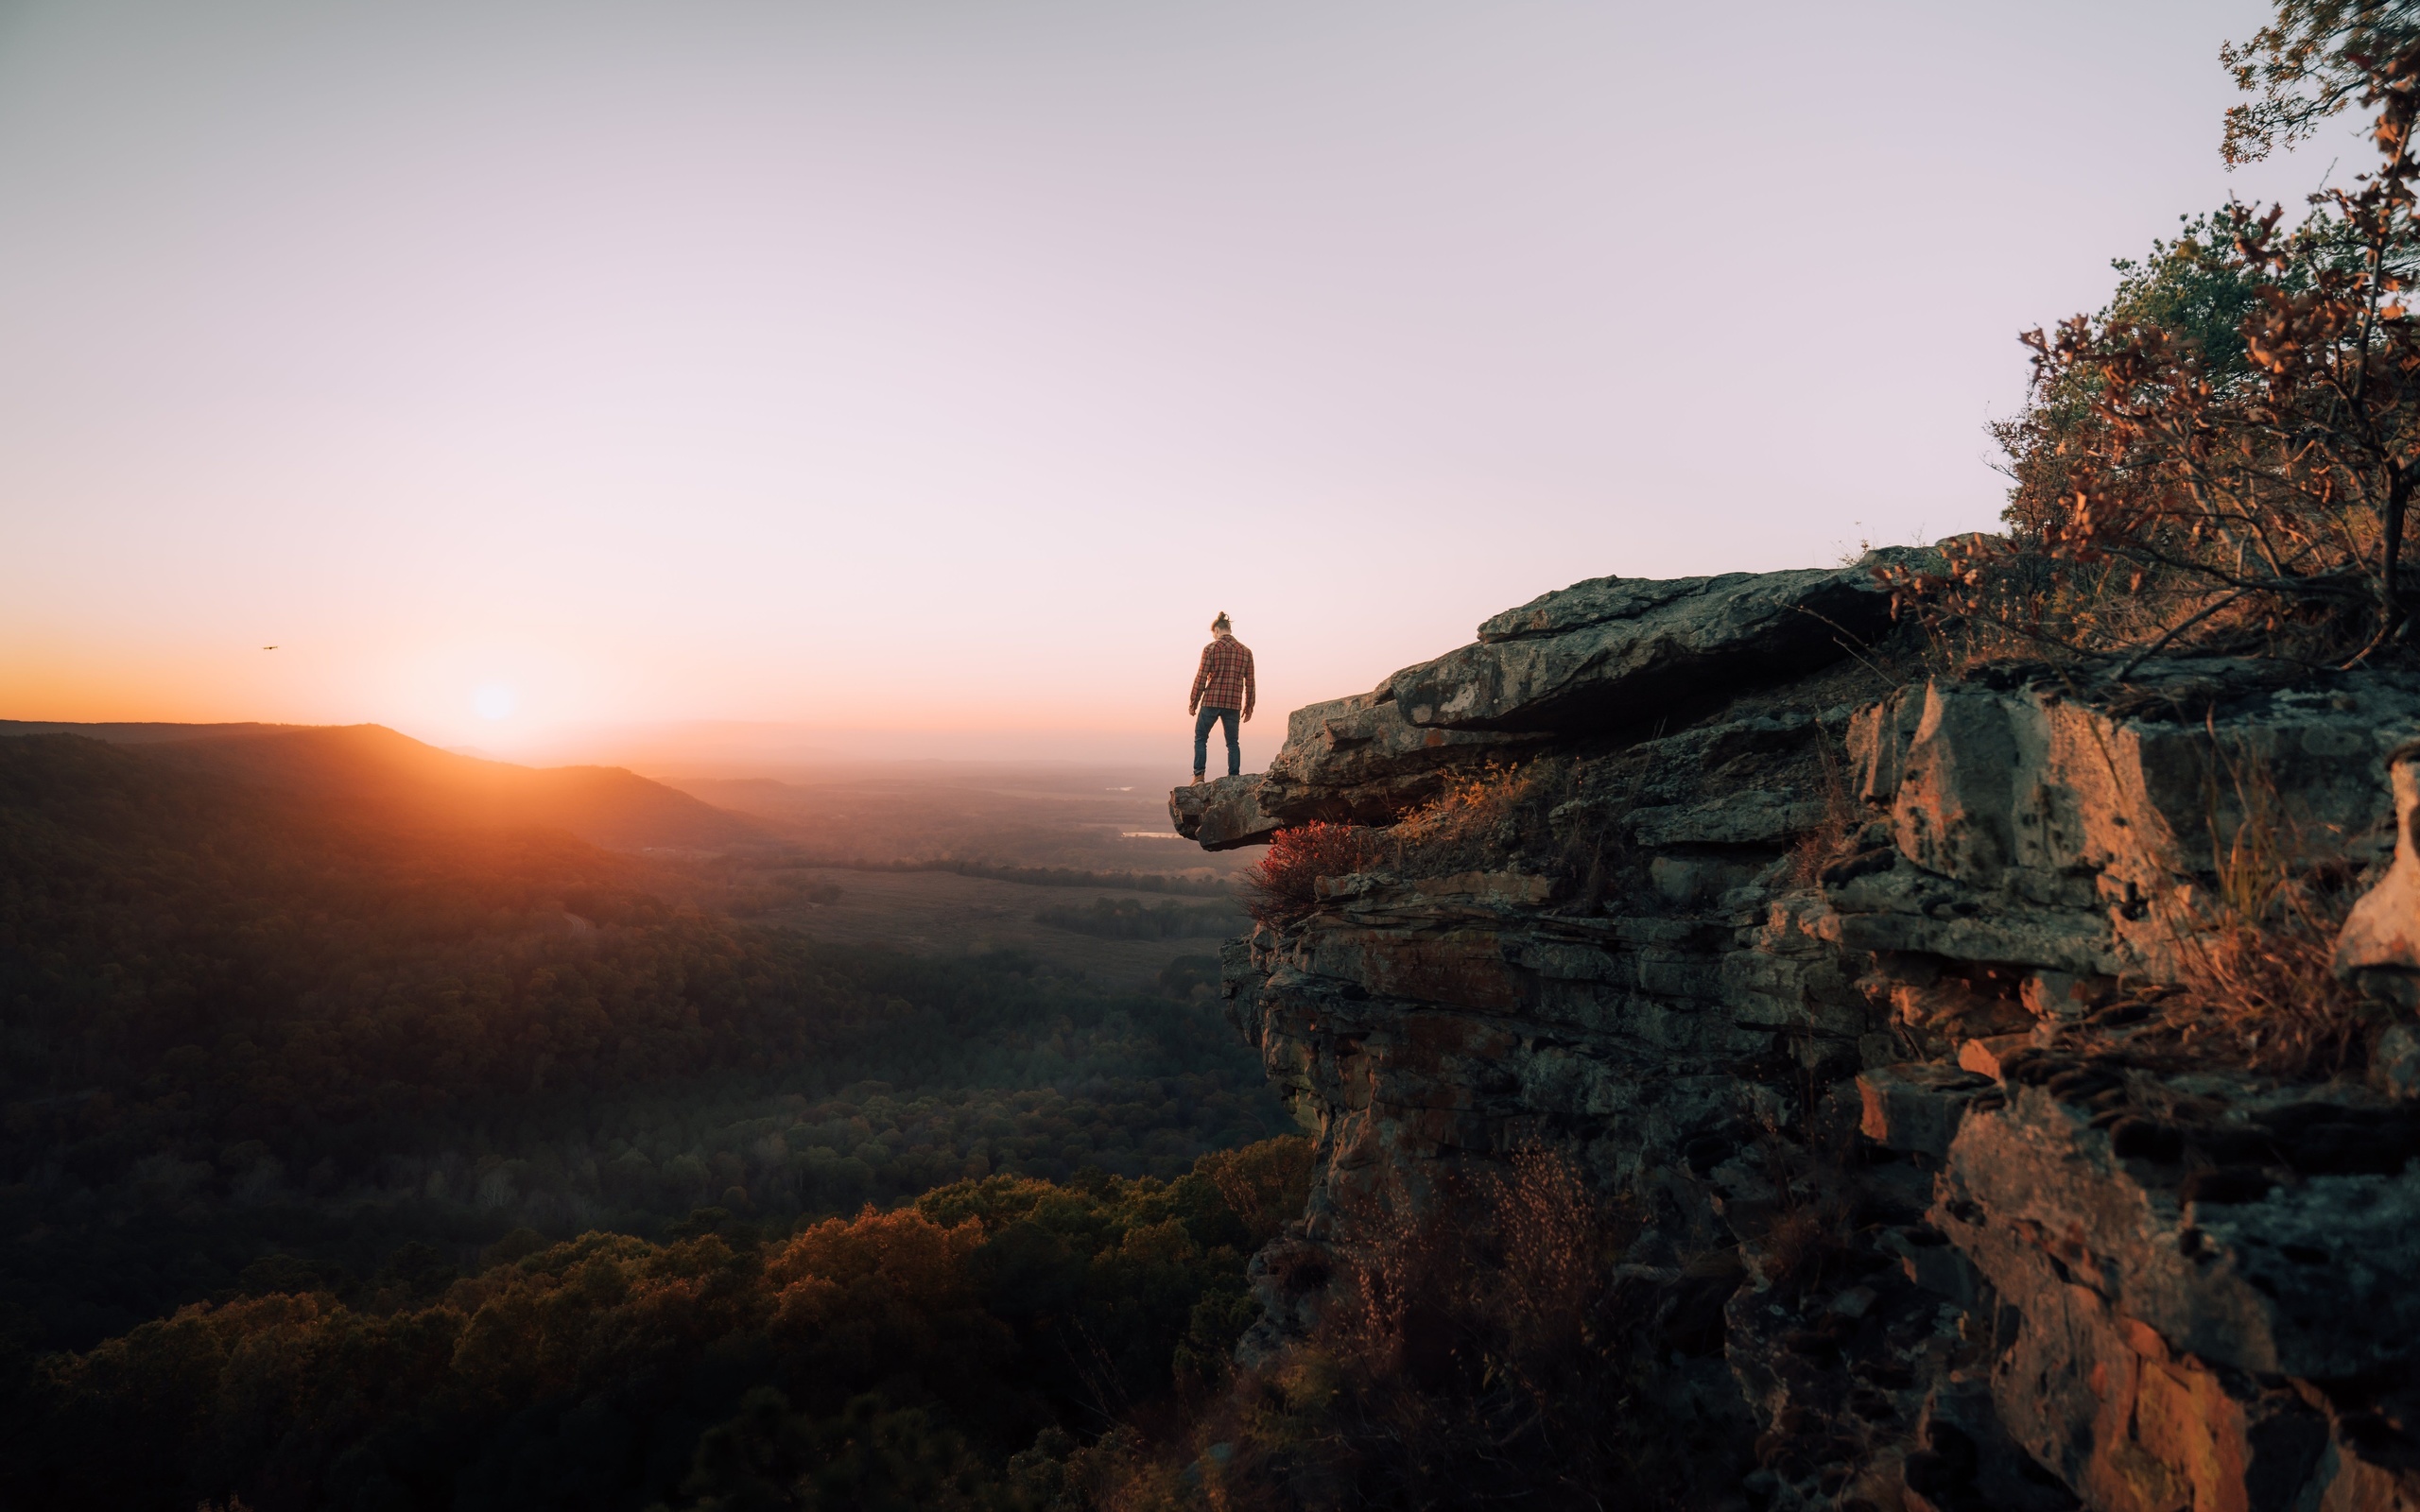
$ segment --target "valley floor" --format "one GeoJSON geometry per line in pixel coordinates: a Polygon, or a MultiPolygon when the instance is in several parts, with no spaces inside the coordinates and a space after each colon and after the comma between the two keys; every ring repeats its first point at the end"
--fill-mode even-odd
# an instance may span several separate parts
{"type": "Polygon", "coordinates": [[[1116,988],[1149,986],[1179,956],[1215,955],[1221,935],[1160,939],[1105,939],[1039,922],[1035,916],[1044,910],[1084,909],[1102,900],[1139,899],[1150,906],[1169,902],[1201,908],[1204,900],[1139,894],[1120,888],[1044,887],[941,871],[881,871],[813,867],[801,875],[839,888],[839,897],[830,903],[802,902],[768,911],[758,922],[797,928],[816,938],[838,944],[885,946],[916,954],[957,956],[1004,950],[1027,951],[1050,968],[1080,971],[1098,986],[1116,988]]]}

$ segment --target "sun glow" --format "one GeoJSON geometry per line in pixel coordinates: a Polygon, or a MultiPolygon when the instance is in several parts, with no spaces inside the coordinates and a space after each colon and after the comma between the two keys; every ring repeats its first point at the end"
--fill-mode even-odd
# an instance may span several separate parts
{"type": "Polygon", "coordinates": [[[502,683],[489,683],[478,688],[472,697],[473,707],[481,717],[491,721],[500,721],[509,717],[515,712],[518,700],[515,691],[510,686],[502,683]]]}

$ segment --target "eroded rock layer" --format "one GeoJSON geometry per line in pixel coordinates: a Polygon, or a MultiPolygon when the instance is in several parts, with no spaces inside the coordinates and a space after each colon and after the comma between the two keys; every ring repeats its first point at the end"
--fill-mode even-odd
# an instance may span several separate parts
{"type": "Polygon", "coordinates": [[[2420,1040],[2411,1034],[2415,782],[2388,768],[2420,732],[2420,685],[2384,671],[2324,677],[2246,662],[2168,662],[2099,690],[2034,669],[1939,677],[1898,650],[1869,563],[1835,571],[1581,584],[1486,622],[1475,643],[1353,696],[1298,711],[1270,772],[1176,793],[1179,830],[1219,850],[1319,819],[1392,828],[1377,868],[1320,882],[1317,907],[1225,950],[1230,1013],[1318,1141],[1322,1170],[1305,1219],[1254,1263],[1269,1316],[1245,1349],[1270,1356],[1307,1331],[1357,1252],[1468,1187],[1460,1177],[1527,1150],[1551,1151],[1641,1219],[1624,1282],[1727,1292],[1720,1325],[1673,1348],[1702,1413],[1735,1414],[1758,1447],[1742,1489],[1762,1506],[2420,1508],[2420,1040]],[[2338,963],[2373,988],[2375,1018],[2342,1071],[2262,1069],[2258,1054],[2198,1054],[2159,1010],[2249,888],[2354,875],[2384,881],[2356,911],[2338,963]]]}

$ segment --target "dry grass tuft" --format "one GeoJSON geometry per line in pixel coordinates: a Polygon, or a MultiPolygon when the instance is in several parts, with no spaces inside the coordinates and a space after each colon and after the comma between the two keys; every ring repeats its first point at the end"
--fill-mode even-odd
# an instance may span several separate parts
{"type": "MultiPolygon", "coordinates": [[[[1794,1296],[1845,1280],[1845,1268],[1857,1255],[1853,1211],[1838,1191],[1827,1188],[1807,1200],[1790,1199],[1757,1241],[1759,1269],[1767,1282],[1784,1295],[1794,1296]]],[[[1785,1177],[1781,1189],[1787,1197],[1792,1192],[1785,1177]]]]}
{"type": "Polygon", "coordinates": [[[2188,941],[2186,990],[2169,1004],[2169,1016],[2189,1041],[2229,1050],[2250,1068],[2295,1077],[2328,1076],[2359,1068],[2369,1028],[2360,996],[2335,977],[2330,968],[2334,933],[2306,914],[2267,925],[2225,924],[2204,931],[2188,941]]]}
{"type": "Polygon", "coordinates": [[[1491,836],[1530,792],[1535,779],[1529,770],[1491,760],[1478,773],[1451,778],[1440,795],[1398,822],[1392,833],[1405,844],[1449,842],[1471,835],[1491,836]]]}
{"type": "Polygon", "coordinates": [[[1792,887],[1807,888],[1815,886],[1823,868],[1834,857],[1858,828],[1863,817],[1849,789],[1844,754],[1834,750],[1832,734],[1819,728],[1812,743],[1819,762],[1820,792],[1826,811],[1822,824],[1802,836],[1789,853],[1789,881],[1792,887]]]}
{"type": "Polygon", "coordinates": [[[1246,911],[1258,922],[1281,929],[1306,917],[1319,907],[1318,880],[1340,877],[1384,866],[1428,871],[1483,866],[1517,843],[1524,805],[1535,805],[1547,791],[1536,772],[1492,762],[1475,774],[1449,778],[1443,792],[1385,831],[1349,824],[1314,822],[1277,833],[1261,860],[1242,880],[1246,911]]]}
{"type": "Polygon", "coordinates": [[[1406,875],[1440,875],[1467,870],[1515,868],[1584,870],[1587,863],[1568,838],[1562,847],[1553,842],[1549,814],[1565,799],[1573,796],[1570,765],[1554,760],[1536,760],[1516,766],[1493,761],[1476,771],[1451,776],[1442,793],[1396,822],[1387,833],[1392,847],[1392,864],[1406,875]]]}
{"type": "Polygon", "coordinates": [[[2228,753],[2213,733],[2214,760],[2205,797],[2205,820],[2212,842],[2210,903],[2202,920],[2180,930],[2181,990],[2168,1000],[2164,1016],[2174,1028],[2179,1045],[2204,1057],[2215,1053],[2256,1070],[2295,1077],[2335,1075],[2360,1067],[2371,1024],[2362,999],[2332,971],[2333,943],[2360,892],[2359,878],[2348,864],[2314,860],[2273,775],[2255,753],[2228,753]]]}

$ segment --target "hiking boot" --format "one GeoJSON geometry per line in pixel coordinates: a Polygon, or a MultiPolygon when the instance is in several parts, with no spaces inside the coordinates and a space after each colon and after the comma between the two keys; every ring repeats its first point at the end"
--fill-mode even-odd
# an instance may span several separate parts
{"type": "Polygon", "coordinates": [[[1191,784],[1196,786],[1204,784],[1205,777],[1203,773],[1198,772],[1192,775],[1191,784]]]}

